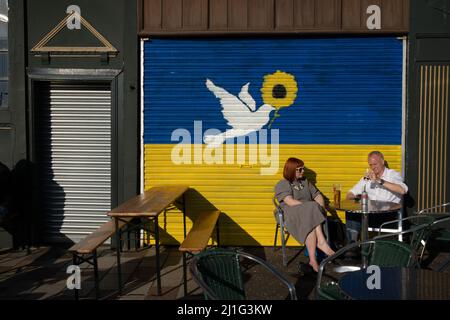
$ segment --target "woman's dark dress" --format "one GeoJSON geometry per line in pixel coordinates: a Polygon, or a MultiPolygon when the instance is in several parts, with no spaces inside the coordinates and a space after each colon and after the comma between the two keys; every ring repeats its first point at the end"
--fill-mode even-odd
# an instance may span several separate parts
{"type": "Polygon", "coordinates": [[[298,181],[297,180],[292,183],[285,179],[279,181],[275,187],[275,196],[284,212],[285,222],[286,227],[290,234],[300,243],[304,244],[307,236],[315,227],[325,221],[324,210],[314,199],[320,192],[317,188],[306,179],[298,181]],[[302,204],[290,207],[283,200],[290,195],[294,199],[302,202],[302,204]]]}

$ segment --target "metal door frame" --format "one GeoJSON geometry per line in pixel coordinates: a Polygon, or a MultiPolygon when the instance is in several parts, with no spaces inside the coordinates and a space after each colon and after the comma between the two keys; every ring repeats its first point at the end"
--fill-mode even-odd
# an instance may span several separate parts
{"type": "MultiPolygon", "coordinates": [[[[73,81],[96,81],[109,83],[111,87],[111,191],[111,207],[118,206],[119,185],[119,181],[124,180],[120,176],[118,151],[119,145],[123,145],[123,129],[119,124],[119,119],[124,115],[122,95],[121,89],[123,86],[123,75],[122,70],[112,69],[68,69],[46,68],[27,68],[28,82],[28,101],[26,113],[27,133],[27,160],[34,164],[37,158],[36,149],[36,138],[37,140],[35,109],[37,106],[35,102],[35,93],[36,85],[41,82],[62,81],[72,82],[73,81]]],[[[33,192],[32,207],[39,211],[38,205],[38,196],[36,192],[33,192]]],[[[33,190],[38,190],[39,184],[37,172],[34,172],[33,180],[33,190]]],[[[36,214],[33,214],[31,223],[36,226],[41,222],[36,220],[36,214]]],[[[45,239],[37,238],[40,243],[45,239]]],[[[39,217],[43,212],[38,212],[39,217]]],[[[37,236],[41,235],[34,235],[33,240],[37,236]]]]}

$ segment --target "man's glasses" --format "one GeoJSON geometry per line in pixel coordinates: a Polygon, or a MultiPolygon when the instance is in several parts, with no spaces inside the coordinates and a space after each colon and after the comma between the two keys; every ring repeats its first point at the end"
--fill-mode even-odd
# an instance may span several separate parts
{"type": "Polygon", "coordinates": [[[300,167],[295,169],[297,172],[301,172],[304,171],[304,167],[300,167]]]}

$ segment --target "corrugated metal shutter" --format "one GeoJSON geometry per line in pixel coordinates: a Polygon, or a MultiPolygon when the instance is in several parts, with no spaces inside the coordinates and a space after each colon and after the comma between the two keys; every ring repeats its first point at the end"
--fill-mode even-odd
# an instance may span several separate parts
{"type": "Polygon", "coordinates": [[[51,242],[69,240],[76,242],[83,238],[108,220],[106,213],[111,209],[111,90],[109,84],[97,83],[63,83],[53,82],[40,84],[36,94],[37,100],[37,148],[41,194],[41,200],[45,217],[44,227],[46,240],[51,242]]]}
{"type": "Polygon", "coordinates": [[[417,207],[419,210],[436,206],[448,202],[446,186],[448,185],[448,163],[447,159],[448,141],[449,104],[450,76],[450,65],[446,64],[433,65],[425,64],[420,66],[420,78],[419,87],[420,97],[419,128],[418,139],[419,149],[417,157],[418,161],[418,187],[417,207]]]}
{"type": "MultiPolygon", "coordinates": [[[[189,185],[197,191],[189,196],[188,214],[195,218],[195,213],[212,204],[223,212],[220,228],[222,242],[227,245],[272,245],[275,229],[272,199],[274,186],[282,176],[284,163],[291,155],[303,159],[309,169],[306,173],[328,199],[332,199],[332,185],[340,182],[344,194],[363,176],[367,164],[367,154],[375,149],[384,152],[390,167],[401,172],[402,158],[402,75],[403,41],[392,38],[356,38],[270,39],[151,40],[144,42],[144,142],[145,146],[144,173],[145,189],[155,185],[176,184],[189,185]],[[279,155],[273,165],[278,169],[275,174],[261,175],[261,169],[268,166],[259,160],[253,163],[248,158],[255,144],[247,139],[244,144],[234,146],[234,156],[241,147],[245,152],[245,162],[207,164],[201,157],[205,150],[201,135],[208,129],[214,128],[224,132],[230,128],[221,111],[221,103],[205,84],[207,78],[237,97],[243,85],[249,83],[249,93],[254,99],[258,108],[264,104],[265,77],[275,74],[278,69],[294,77],[298,88],[297,97],[292,105],[279,110],[279,116],[273,123],[272,129],[279,129],[279,155]],[[182,143],[186,145],[185,152],[192,162],[179,164],[173,161],[173,151],[182,148],[182,143]],[[187,141],[172,137],[174,132],[186,133],[187,141]],[[199,162],[194,158],[200,154],[199,162]]],[[[161,225],[168,235],[165,241],[172,243],[183,239],[181,214],[175,212],[165,216],[161,225]]],[[[337,212],[338,216],[343,220],[343,212],[337,212]]],[[[295,240],[288,243],[296,245],[295,240]]]]}

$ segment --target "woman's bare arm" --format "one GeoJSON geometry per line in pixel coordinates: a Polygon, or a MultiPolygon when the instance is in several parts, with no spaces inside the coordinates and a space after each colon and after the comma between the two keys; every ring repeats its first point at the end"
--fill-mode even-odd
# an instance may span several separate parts
{"type": "Polygon", "coordinates": [[[289,206],[295,206],[301,204],[302,204],[302,202],[294,199],[293,198],[292,196],[286,196],[283,201],[289,206]]]}
{"type": "Polygon", "coordinates": [[[314,199],[316,202],[324,208],[325,208],[325,202],[323,196],[320,194],[318,194],[314,199]]]}

